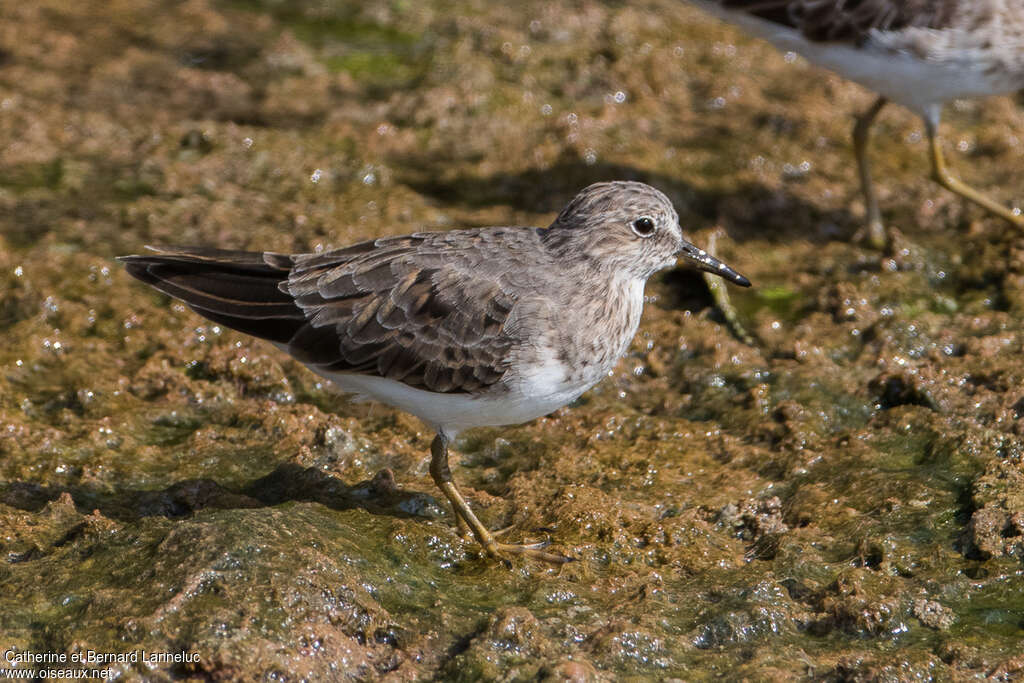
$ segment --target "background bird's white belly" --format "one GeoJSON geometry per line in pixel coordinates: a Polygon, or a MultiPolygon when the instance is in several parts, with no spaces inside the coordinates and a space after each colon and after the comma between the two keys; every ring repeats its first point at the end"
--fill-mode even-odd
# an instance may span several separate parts
{"type": "Polygon", "coordinates": [[[953,99],[988,95],[999,89],[991,83],[985,71],[977,66],[954,61],[925,60],[905,52],[896,52],[870,41],[862,47],[803,41],[801,46],[790,48],[811,61],[874,91],[922,116],[927,116],[930,107],[953,99]]]}

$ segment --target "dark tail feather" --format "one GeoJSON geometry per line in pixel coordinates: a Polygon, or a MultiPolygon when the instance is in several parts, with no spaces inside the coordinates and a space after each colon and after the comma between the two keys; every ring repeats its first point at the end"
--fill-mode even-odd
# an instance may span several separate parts
{"type": "Polygon", "coordinates": [[[287,343],[306,322],[305,316],[291,295],[279,287],[286,280],[292,264],[289,256],[267,252],[248,252],[223,250],[200,247],[148,247],[156,253],[149,255],[136,255],[120,257],[129,274],[173,297],[180,299],[201,315],[224,326],[278,343],[287,343]]]}

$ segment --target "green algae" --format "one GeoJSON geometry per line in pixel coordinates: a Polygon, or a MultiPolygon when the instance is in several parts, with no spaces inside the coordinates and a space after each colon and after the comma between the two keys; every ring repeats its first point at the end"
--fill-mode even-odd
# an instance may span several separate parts
{"type": "Polygon", "coordinates": [[[295,37],[314,48],[322,55],[322,61],[330,72],[346,74],[367,87],[370,93],[380,95],[395,89],[413,87],[417,78],[422,76],[429,62],[429,51],[424,38],[391,26],[373,22],[361,17],[358,8],[347,3],[314,4],[269,2],[260,0],[235,0],[232,5],[251,12],[266,13],[273,17],[279,26],[293,33],[295,37]]]}
{"type": "MultiPolygon", "coordinates": [[[[893,253],[876,253],[848,243],[862,216],[848,145],[848,114],[867,101],[857,88],[778,54],[674,1],[649,6],[239,2],[166,4],[131,2],[0,7],[0,137],[0,403],[0,636],[8,645],[39,652],[196,651],[196,663],[116,666],[125,680],[193,678],[603,680],[1014,678],[1021,670],[1024,521],[1019,236],[926,183],[918,121],[887,110],[871,151],[887,219],[899,232],[893,253]],[[269,346],[221,329],[131,281],[112,259],[151,243],[207,243],[229,248],[308,250],[384,235],[465,225],[544,224],[581,185],[615,177],[650,181],[674,198],[687,234],[702,245],[716,224],[727,232],[722,255],[756,283],[734,300],[760,343],[748,348],[723,331],[700,280],[673,273],[653,281],[640,334],[614,374],[570,407],[528,425],[468,432],[458,441],[452,471],[483,520],[515,540],[546,540],[578,561],[559,568],[493,562],[457,536],[425,465],[432,433],[415,420],[385,407],[351,403],[269,346]]],[[[1007,171],[1020,165],[1010,138],[1023,122],[1009,103],[959,106],[949,128],[986,141],[985,152],[955,158],[960,173],[1005,199],[1007,171]]]]}
{"type": "Polygon", "coordinates": [[[5,168],[3,175],[0,175],[0,186],[15,190],[25,190],[35,188],[41,188],[51,190],[59,188],[64,177],[64,170],[62,161],[58,158],[48,162],[26,163],[20,164],[5,168]]]}

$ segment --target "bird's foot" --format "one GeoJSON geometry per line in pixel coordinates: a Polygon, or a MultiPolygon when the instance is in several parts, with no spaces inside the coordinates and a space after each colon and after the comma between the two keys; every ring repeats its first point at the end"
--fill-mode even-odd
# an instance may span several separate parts
{"type": "Polygon", "coordinates": [[[853,241],[879,251],[886,251],[890,245],[890,237],[886,228],[880,219],[869,219],[867,223],[854,234],[853,241]]]}
{"type": "Polygon", "coordinates": [[[559,565],[572,561],[572,559],[558,554],[546,552],[542,549],[547,546],[547,542],[521,545],[500,543],[495,540],[495,535],[504,535],[511,527],[495,532],[489,531],[474,514],[452,480],[447,461],[447,438],[440,432],[432,444],[431,476],[452,505],[458,524],[460,532],[470,531],[473,537],[490,556],[497,558],[508,564],[510,556],[520,556],[559,565]]]}
{"type": "Polygon", "coordinates": [[[545,551],[544,549],[549,545],[548,541],[526,544],[514,544],[498,543],[493,541],[485,545],[485,549],[490,556],[507,562],[511,556],[520,556],[552,564],[559,565],[575,561],[574,559],[560,554],[545,551]]]}
{"type": "Polygon", "coordinates": [[[501,529],[490,531],[491,536],[494,538],[499,538],[506,535],[515,528],[513,525],[511,525],[501,529]]]}
{"type": "MultiPolygon", "coordinates": [[[[507,562],[510,556],[522,556],[554,564],[562,564],[573,561],[575,559],[542,550],[550,545],[549,541],[521,544],[513,544],[499,543],[495,539],[505,536],[516,527],[509,526],[498,530],[487,532],[488,536],[481,544],[490,556],[507,562]]],[[[460,521],[458,534],[464,541],[471,542],[477,541],[470,529],[460,517],[460,521]]]]}
{"type": "MultiPolygon", "coordinates": [[[[458,529],[457,533],[459,537],[466,541],[471,541],[475,540],[474,536],[468,524],[456,511],[456,516],[458,529]]],[[[491,538],[498,538],[507,534],[515,528],[512,524],[501,529],[489,531],[491,538]]]]}

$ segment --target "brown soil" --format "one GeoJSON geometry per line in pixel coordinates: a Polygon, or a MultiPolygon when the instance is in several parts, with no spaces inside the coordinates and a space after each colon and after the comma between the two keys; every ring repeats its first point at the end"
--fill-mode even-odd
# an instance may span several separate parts
{"type": "MultiPolygon", "coordinates": [[[[680,2],[575,3],[39,0],[0,4],[0,460],[0,644],[37,653],[198,653],[198,661],[108,664],[128,679],[387,679],[610,680],[614,678],[900,680],[1020,677],[1024,631],[1024,238],[928,182],[921,122],[895,107],[880,118],[872,150],[882,209],[898,234],[893,254],[881,254],[849,242],[864,215],[849,146],[850,115],[872,101],[863,90],[712,21],[680,2]],[[571,406],[527,425],[470,432],[457,444],[454,473],[485,522],[517,539],[546,539],[580,561],[559,568],[489,560],[459,537],[426,469],[430,432],[415,419],[378,405],[352,404],[268,345],[216,327],[127,277],[112,257],[160,242],[298,251],[418,230],[493,224],[546,225],[559,207],[588,182],[614,179],[646,180],[674,198],[687,234],[700,245],[720,226],[719,254],[756,283],[731,295],[759,345],[748,347],[728,333],[699,278],[672,272],[652,283],[642,329],[615,374],[571,406]]],[[[1024,116],[1010,97],[959,103],[946,109],[947,151],[958,173],[1004,202],[1022,204],[1024,116]]]]}

